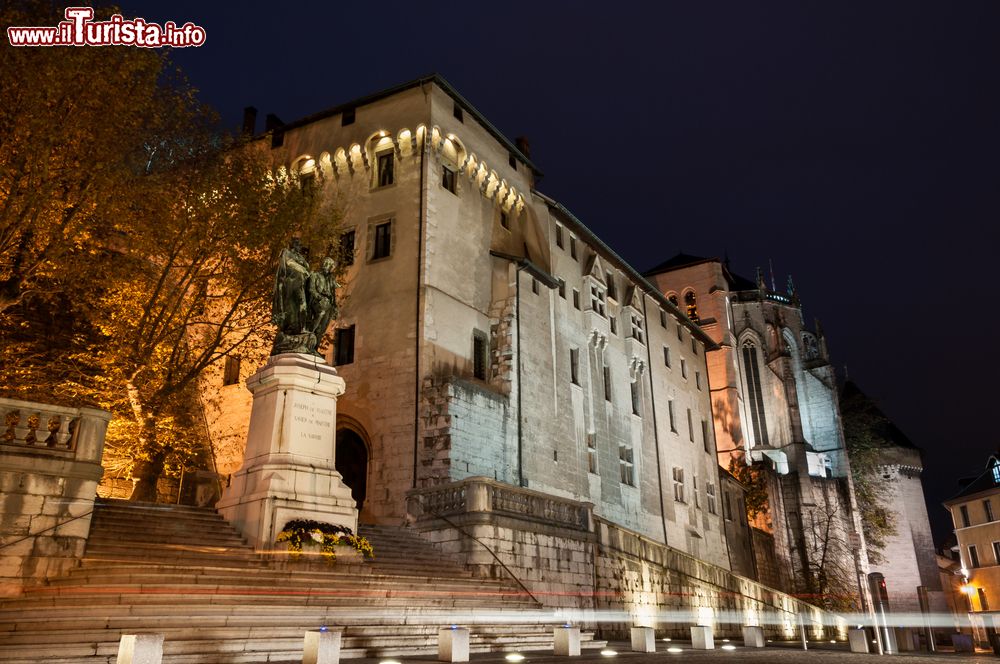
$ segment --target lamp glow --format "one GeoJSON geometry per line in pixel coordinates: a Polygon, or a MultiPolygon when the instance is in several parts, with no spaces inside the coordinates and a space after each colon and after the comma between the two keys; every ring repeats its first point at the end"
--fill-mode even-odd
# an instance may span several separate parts
{"type": "Polygon", "coordinates": [[[613,657],[617,655],[617,652],[613,650],[609,649],[605,649],[600,652],[601,656],[608,657],[613,657]]]}
{"type": "Polygon", "coordinates": [[[505,660],[509,662],[522,662],[525,658],[523,654],[517,653],[510,653],[505,656],[505,660]]]}
{"type": "Polygon", "coordinates": [[[675,654],[679,653],[683,653],[683,649],[679,647],[673,646],[672,646],[667,649],[668,654],[669,653],[675,654]]]}
{"type": "Polygon", "coordinates": [[[731,644],[726,644],[721,646],[721,649],[724,650],[731,651],[736,649],[736,646],[731,644]]]}

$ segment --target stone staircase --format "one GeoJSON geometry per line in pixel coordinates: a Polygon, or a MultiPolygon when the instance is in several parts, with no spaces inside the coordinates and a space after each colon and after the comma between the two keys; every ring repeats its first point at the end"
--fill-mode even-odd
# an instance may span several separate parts
{"type": "MultiPolygon", "coordinates": [[[[554,618],[513,582],[473,578],[458,560],[442,554],[416,535],[401,528],[363,527],[361,531],[373,544],[376,560],[360,562],[293,561],[269,559],[257,554],[225,520],[211,509],[108,501],[96,504],[91,534],[82,564],[64,577],[27,590],[22,597],[0,602],[0,662],[11,664],[115,662],[120,634],[139,631],[165,633],[164,662],[171,664],[267,662],[301,662],[303,633],[310,629],[342,630],[342,658],[402,656],[437,653],[437,628],[456,623],[470,628],[472,652],[552,649],[554,618]]],[[[605,644],[584,634],[584,647],[599,648],[605,644]]]]}

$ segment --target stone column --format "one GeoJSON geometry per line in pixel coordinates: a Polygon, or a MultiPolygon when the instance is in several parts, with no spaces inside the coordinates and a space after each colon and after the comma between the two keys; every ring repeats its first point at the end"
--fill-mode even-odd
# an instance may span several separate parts
{"type": "Polygon", "coordinates": [[[356,529],[358,512],[349,487],[344,484],[335,464],[336,400],[345,390],[345,382],[320,358],[305,354],[287,353],[271,357],[265,366],[247,380],[247,387],[254,394],[244,464],[234,475],[216,508],[260,551],[274,550],[276,536],[290,519],[309,519],[356,529]]]}

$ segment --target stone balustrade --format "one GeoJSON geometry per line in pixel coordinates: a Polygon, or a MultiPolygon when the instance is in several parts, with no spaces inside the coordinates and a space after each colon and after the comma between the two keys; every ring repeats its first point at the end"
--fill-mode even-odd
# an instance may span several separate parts
{"type": "Polygon", "coordinates": [[[593,524],[592,504],[576,501],[506,484],[486,477],[472,477],[460,481],[409,491],[410,513],[420,518],[432,518],[436,516],[452,516],[470,513],[488,512],[585,532],[592,532],[593,524]]]}
{"type": "Polygon", "coordinates": [[[80,423],[83,416],[80,409],[69,408],[5,399],[0,399],[0,443],[60,452],[71,453],[75,450],[80,423]]]}

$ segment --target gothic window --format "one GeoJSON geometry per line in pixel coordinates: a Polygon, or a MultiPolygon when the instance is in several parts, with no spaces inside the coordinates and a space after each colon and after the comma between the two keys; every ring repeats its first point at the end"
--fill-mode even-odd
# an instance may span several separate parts
{"type": "Polygon", "coordinates": [[[334,344],[334,365],[341,366],[353,363],[354,359],[355,331],[355,325],[349,327],[336,329],[334,344]]]}
{"type": "Polygon", "coordinates": [[[763,394],[756,345],[749,341],[742,345],[743,365],[744,372],[746,379],[746,389],[748,407],[751,416],[754,442],[757,446],[768,445],[768,436],[763,399],[763,394]]]}
{"type": "Polygon", "coordinates": [[[668,301],[676,307],[678,307],[678,298],[676,294],[672,293],[667,296],[668,301]]]}
{"type": "Polygon", "coordinates": [[[443,188],[454,194],[456,193],[456,172],[447,166],[442,166],[442,179],[441,183],[443,188]]]}
{"type": "Polygon", "coordinates": [[[679,503],[685,503],[684,478],[684,472],[682,468],[678,467],[673,467],[673,478],[674,500],[679,503]]]}
{"type": "Polygon", "coordinates": [[[807,333],[803,333],[802,338],[804,350],[804,355],[807,360],[817,359],[820,356],[817,339],[811,334],[807,333]]]}
{"type": "Polygon", "coordinates": [[[591,309],[596,313],[602,316],[606,316],[606,303],[605,299],[606,295],[604,289],[595,283],[591,285],[591,309]]]}
{"type": "Polygon", "coordinates": [[[487,380],[487,372],[489,360],[488,341],[486,335],[482,332],[477,330],[473,332],[473,371],[474,377],[480,380],[487,380]]]}
{"type": "Polygon", "coordinates": [[[684,294],[685,307],[685,311],[689,319],[695,323],[699,322],[696,298],[694,291],[689,291],[684,294]]]}
{"type": "Polygon", "coordinates": [[[238,384],[240,379],[240,367],[241,359],[237,356],[226,356],[223,380],[223,386],[238,384]]]}
{"type": "Polygon", "coordinates": [[[377,155],[377,186],[382,187],[390,185],[394,183],[394,155],[392,151],[386,151],[377,155]]]}
{"type": "Polygon", "coordinates": [[[634,475],[633,452],[632,447],[620,442],[619,446],[620,476],[621,483],[631,486],[635,486],[634,475]]]}
{"type": "Polygon", "coordinates": [[[630,313],[630,336],[638,342],[640,343],[644,343],[644,322],[641,316],[635,313],[630,313]]]}

